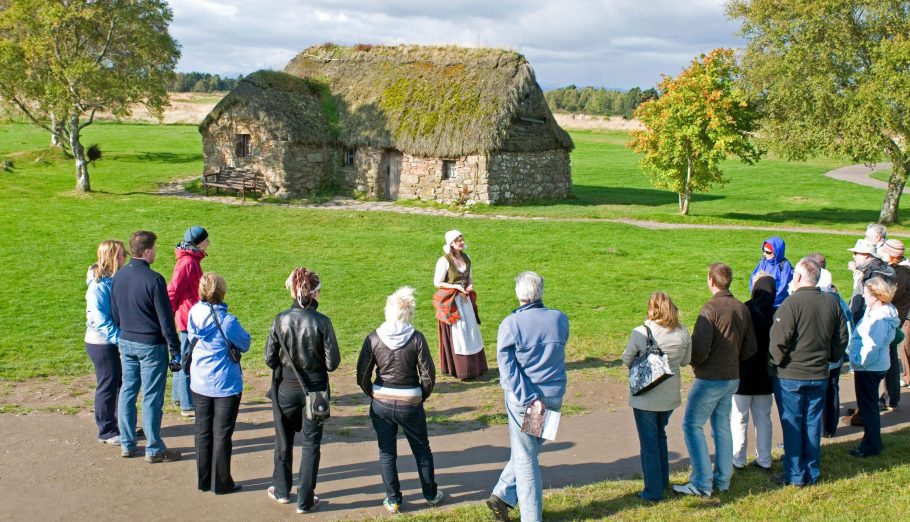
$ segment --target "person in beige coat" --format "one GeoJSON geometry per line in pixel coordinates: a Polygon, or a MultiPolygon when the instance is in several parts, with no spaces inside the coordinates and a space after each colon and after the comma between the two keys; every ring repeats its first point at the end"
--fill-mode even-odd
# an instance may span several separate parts
{"type": "Polygon", "coordinates": [[[662,499],[665,491],[669,486],[669,463],[665,428],[673,411],[681,404],[681,383],[679,368],[689,364],[691,356],[691,340],[687,329],[679,322],[679,311],[668,295],[662,292],[654,292],[649,299],[647,319],[642,326],[633,329],[628,343],[622,356],[623,363],[628,367],[640,355],[645,353],[647,346],[647,333],[649,329],[660,349],[667,355],[670,367],[674,375],[653,388],[637,396],[630,396],[629,403],[632,407],[641,447],[640,455],[645,488],[639,495],[643,499],[656,502],[662,499]]]}

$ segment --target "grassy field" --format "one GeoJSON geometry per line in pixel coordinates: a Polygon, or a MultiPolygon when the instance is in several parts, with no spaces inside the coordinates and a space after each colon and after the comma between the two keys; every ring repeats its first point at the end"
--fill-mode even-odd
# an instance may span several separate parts
{"type": "MultiPolygon", "coordinates": [[[[222,205],[155,195],[159,183],[197,175],[203,166],[196,127],[100,124],[87,128],[85,143],[100,143],[105,156],[92,167],[93,194],[74,193],[71,161],[53,159],[45,150],[46,133],[23,125],[0,125],[0,156],[14,160],[14,172],[0,174],[0,257],[5,267],[5,284],[0,287],[0,320],[6,329],[0,341],[0,379],[86,374],[91,369],[82,347],[84,320],[84,275],[98,241],[108,238],[127,239],[134,229],[150,229],[160,236],[159,260],[152,266],[169,278],[174,262],[172,250],[188,226],[199,223],[209,229],[213,243],[203,269],[222,272],[231,286],[226,300],[254,337],[254,350],[248,364],[256,366],[272,317],[289,304],[282,282],[295,265],[306,265],[320,272],[324,280],[322,309],[334,320],[347,365],[352,362],[364,336],[382,320],[383,298],[404,283],[417,287],[420,304],[416,324],[435,343],[431,278],[445,230],[456,227],[464,231],[475,266],[483,334],[489,346],[494,344],[498,322],[515,306],[511,278],[522,269],[541,271],[547,281],[546,303],[564,310],[572,320],[571,359],[595,368],[620,353],[629,330],[642,319],[648,294],[657,289],[668,291],[679,303],[685,322],[691,325],[699,307],[709,295],[704,283],[706,265],[718,259],[730,263],[736,274],[733,293],[745,299],[747,275],[758,260],[759,245],[768,232],[727,230],[647,230],[611,223],[525,222],[300,209],[277,205],[222,205]]],[[[596,170],[612,163],[633,171],[635,159],[622,148],[620,134],[575,134],[579,147],[574,158],[578,197],[621,191],[596,185],[596,170]]],[[[846,285],[849,235],[785,234],[791,260],[816,250],[828,254],[835,279],[846,285]]],[[[823,167],[798,166],[806,194],[834,193],[857,208],[846,213],[878,212],[871,190],[822,178],[823,167]],[[863,200],[871,207],[865,212],[857,207],[863,200]]],[[[607,214],[608,206],[590,207],[611,216],[659,217],[674,221],[673,202],[649,208],[640,198],[664,192],[640,188],[630,187],[628,197],[640,199],[623,213],[607,214]]],[[[782,166],[768,162],[730,183],[774,177],[782,166]]],[[[508,208],[517,212],[546,214],[563,206],[508,208]]],[[[850,222],[845,219],[827,223],[862,231],[867,219],[850,222]]],[[[735,206],[729,195],[711,202],[726,205],[728,215],[735,206]]],[[[791,212],[787,206],[777,206],[777,216],[791,212]]],[[[772,219],[754,219],[749,224],[770,224],[772,219]]],[[[566,206],[573,211],[584,211],[584,206],[566,206]]],[[[743,212],[749,213],[750,204],[742,203],[743,212]]]]}

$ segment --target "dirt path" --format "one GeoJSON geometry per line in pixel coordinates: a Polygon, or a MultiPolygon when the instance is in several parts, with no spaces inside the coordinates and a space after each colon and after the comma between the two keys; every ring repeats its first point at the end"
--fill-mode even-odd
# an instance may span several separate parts
{"type": "MultiPolygon", "coordinates": [[[[140,459],[121,459],[118,448],[97,444],[91,412],[84,408],[74,415],[44,413],[0,414],[0,518],[11,520],[119,520],[138,517],[144,520],[279,520],[296,518],[293,505],[280,506],[264,495],[271,478],[274,435],[269,404],[261,398],[261,377],[244,396],[234,440],[233,474],[244,490],[223,497],[196,491],[192,424],[171,412],[165,415],[162,432],[168,445],[184,452],[181,462],[150,465],[140,459]]],[[[638,443],[631,411],[625,404],[625,385],[594,383],[571,387],[566,399],[593,407],[587,414],[564,417],[557,442],[545,444],[541,459],[545,487],[553,488],[630,476],[639,473],[638,443]]],[[[378,456],[363,397],[346,390],[338,395],[340,403],[327,427],[323,443],[318,494],[328,502],[312,518],[322,520],[383,517],[383,489],[379,475],[378,456]]],[[[445,508],[486,498],[509,454],[506,426],[443,421],[460,408],[474,408],[467,403],[445,410],[446,395],[465,393],[464,400],[479,389],[501,401],[495,381],[465,384],[460,391],[447,382],[429,402],[441,420],[431,424],[437,482],[448,497],[445,508]]],[[[403,438],[399,442],[399,464],[406,511],[424,510],[413,459],[403,438]]],[[[670,460],[676,468],[688,465],[681,429],[683,408],[674,414],[669,427],[670,460]]],[[[886,431],[910,425],[910,408],[882,415],[886,431]]],[[[841,388],[844,407],[853,406],[852,377],[844,377],[841,388]]],[[[860,429],[841,427],[835,442],[859,438],[860,429]]],[[[49,400],[56,392],[51,385],[40,392],[49,400]]],[[[34,383],[20,383],[16,389],[34,389],[34,383]]],[[[782,440],[775,422],[775,444],[782,440]]]]}

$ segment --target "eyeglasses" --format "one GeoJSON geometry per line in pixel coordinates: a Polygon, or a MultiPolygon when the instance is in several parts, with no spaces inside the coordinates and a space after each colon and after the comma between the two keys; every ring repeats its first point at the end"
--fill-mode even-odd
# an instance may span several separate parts
{"type": "Polygon", "coordinates": [[[763,249],[763,253],[767,255],[772,255],[773,253],[774,252],[766,249],[763,249]]]}

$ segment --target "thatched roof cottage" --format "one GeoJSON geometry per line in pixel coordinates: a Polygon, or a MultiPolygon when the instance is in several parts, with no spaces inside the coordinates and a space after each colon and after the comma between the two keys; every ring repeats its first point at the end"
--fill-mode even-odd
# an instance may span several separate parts
{"type": "Polygon", "coordinates": [[[288,63],[284,73],[261,71],[248,76],[213,109],[200,126],[207,171],[226,166],[253,167],[264,174],[268,192],[283,197],[305,197],[317,192],[358,193],[382,199],[420,199],[444,202],[508,202],[568,197],[571,187],[569,154],[574,146],[569,136],[556,124],[526,59],[516,52],[496,49],[405,46],[390,47],[321,45],[305,50],[288,63]]]}

